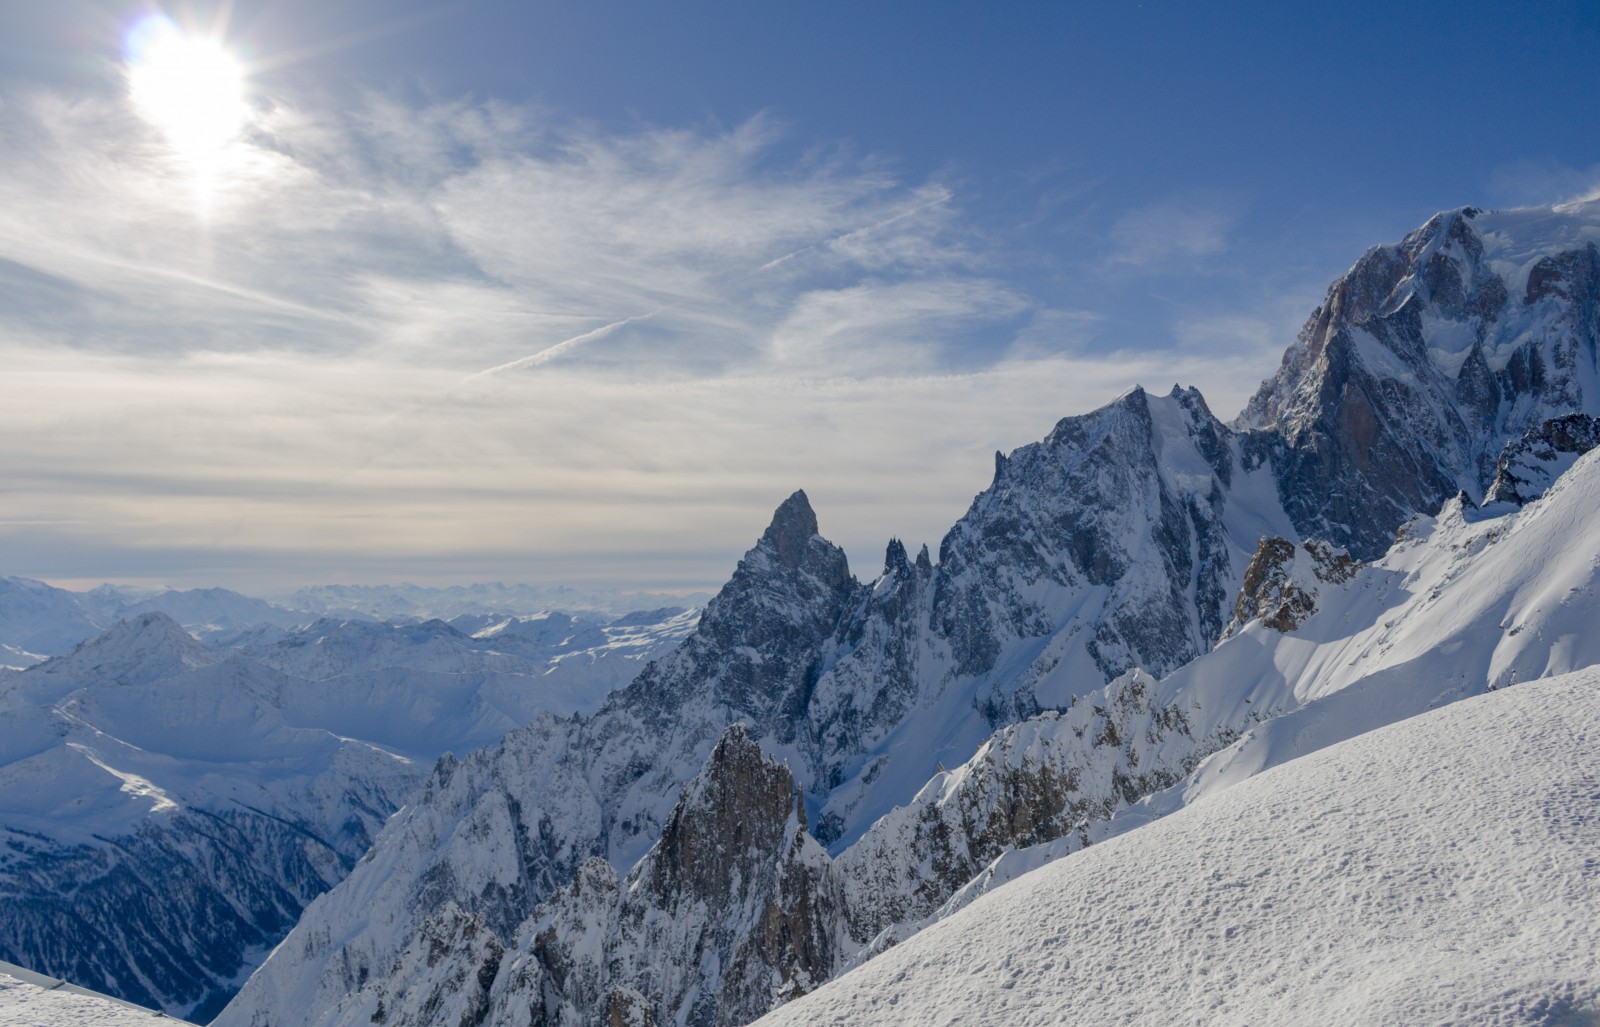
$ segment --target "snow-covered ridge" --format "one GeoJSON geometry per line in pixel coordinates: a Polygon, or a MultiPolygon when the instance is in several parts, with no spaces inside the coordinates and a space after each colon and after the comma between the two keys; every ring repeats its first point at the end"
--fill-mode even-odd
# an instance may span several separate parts
{"type": "Polygon", "coordinates": [[[1600,612],[1600,453],[1589,453],[1541,499],[1522,510],[1489,516],[1453,502],[1436,518],[1417,517],[1387,556],[1334,581],[1320,581],[1312,608],[1291,628],[1258,616],[1211,652],[1157,683],[1140,674],[1116,681],[1062,715],[1047,715],[1001,731],[965,765],[939,778],[902,809],[883,819],[843,859],[854,882],[857,920],[886,934],[874,940],[875,951],[908,936],[925,923],[948,915],[984,892],[1096,841],[1120,833],[1322,747],[1487,690],[1600,664],[1600,642],[1585,628],[1600,612]],[[1029,847],[1044,827],[1054,839],[1029,847]]]}
{"type": "Polygon", "coordinates": [[[703,606],[710,596],[703,593],[658,593],[612,589],[581,589],[564,586],[540,586],[494,582],[460,586],[434,587],[411,585],[327,585],[304,588],[275,598],[281,605],[323,616],[345,617],[356,616],[381,619],[454,619],[459,617],[488,614],[530,616],[549,610],[600,612],[614,617],[641,610],[703,606]]]}
{"type": "Polygon", "coordinates": [[[1600,732],[1600,674],[1589,670],[1486,695],[1366,734],[1262,774],[1131,835],[1107,840],[1008,885],[861,967],[759,1021],[762,1025],[1029,1024],[1066,1022],[1352,1024],[1448,1022],[1476,1024],[1585,1023],[1600,1015],[1600,982],[1593,967],[1600,939],[1600,890],[1594,887],[1594,853],[1600,849],[1592,739],[1600,732]]]}
{"type": "Polygon", "coordinates": [[[436,588],[409,586],[327,586],[304,589],[273,602],[216,587],[184,590],[105,585],[80,593],[24,578],[0,576],[0,668],[21,669],[62,653],[119,622],[149,613],[166,614],[207,645],[228,645],[266,633],[303,627],[323,618],[335,621],[414,622],[444,618],[470,635],[490,623],[513,621],[524,624],[549,617],[577,614],[587,624],[650,627],[679,612],[701,606],[709,597],[698,593],[680,596],[610,590],[584,591],[558,586],[482,585],[436,588]]]}
{"type": "Polygon", "coordinates": [[[499,618],[493,638],[477,639],[443,623],[402,625],[326,620],[296,631],[265,625],[222,652],[206,648],[165,614],[150,611],[118,623],[67,653],[0,681],[0,956],[183,1016],[209,1020],[288,930],[308,902],[341,879],[443,751],[478,749],[545,711],[590,708],[652,657],[669,651],[695,623],[696,611],[658,610],[612,627],[606,618],[499,618]]]}

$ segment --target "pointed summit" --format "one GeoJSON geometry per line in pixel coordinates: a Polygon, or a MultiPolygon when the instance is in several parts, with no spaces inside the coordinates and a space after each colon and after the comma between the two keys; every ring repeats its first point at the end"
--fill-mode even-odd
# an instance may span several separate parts
{"type": "Polygon", "coordinates": [[[786,567],[793,569],[799,566],[810,539],[818,534],[817,520],[804,490],[797,490],[778,507],[771,522],[762,537],[762,542],[770,544],[776,552],[779,559],[786,567]]]}
{"type": "Polygon", "coordinates": [[[146,684],[218,662],[219,657],[199,643],[168,615],[158,612],[149,612],[119,622],[100,634],[83,642],[69,654],[46,661],[30,672],[85,683],[98,679],[123,684],[146,684]]]}
{"type": "Polygon", "coordinates": [[[883,571],[885,575],[909,571],[910,564],[907,552],[902,542],[897,538],[891,538],[887,546],[883,571]]]}

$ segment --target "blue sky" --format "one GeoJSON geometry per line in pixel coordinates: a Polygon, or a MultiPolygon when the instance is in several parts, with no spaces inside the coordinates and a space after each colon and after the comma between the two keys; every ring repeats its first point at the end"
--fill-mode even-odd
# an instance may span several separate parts
{"type": "Polygon", "coordinates": [[[517,580],[715,587],[789,490],[806,487],[824,526],[870,577],[888,535],[933,544],[987,480],[991,459],[1133,385],[1197,384],[1227,418],[1274,363],[1331,280],[1372,244],[1395,240],[1438,208],[1552,203],[1600,188],[1600,10],[1591,3],[1508,5],[749,3],[251,2],[144,5],[64,0],[0,7],[0,357],[9,368],[0,467],[10,494],[0,521],[0,572],[74,583],[113,579],[265,589],[304,582],[517,580]],[[129,27],[155,12],[194,36],[213,34],[246,64],[246,116],[202,172],[130,96],[129,27]]]}

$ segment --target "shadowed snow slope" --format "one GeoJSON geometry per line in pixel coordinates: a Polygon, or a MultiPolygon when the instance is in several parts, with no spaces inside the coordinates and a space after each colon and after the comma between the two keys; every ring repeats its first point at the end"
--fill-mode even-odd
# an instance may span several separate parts
{"type": "Polygon", "coordinates": [[[1600,765],[1593,746],[1600,733],[1600,672],[1590,669],[1481,696],[1353,739],[1277,768],[1130,834],[1111,839],[1025,876],[814,993],[758,1021],[763,1025],[806,1024],[1305,1023],[1587,1023],[1600,1014],[1600,978],[1593,961],[1600,944],[1600,765]]]}
{"type": "Polygon", "coordinates": [[[946,916],[981,893],[1095,841],[1219,791],[1260,771],[1376,728],[1488,690],[1600,664],[1600,637],[1592,630],[1600,581],[1600,451],[1584,455],[1542,498],[1489,518],[1452,500],[1437,517],[1416,516],[1391,551],[1373,564],[1346,568],[1330,580],[1304,579],[1298,625],[1253,618],[1215,649],[1159,682],[1133,671],[1060,714],[1049,712],[999,731],[967,763],[935,778],[904,806],[879,820],[856,845],[842,853],[853,932],[877,951],[908,935],[934,914],[946,916]]]}

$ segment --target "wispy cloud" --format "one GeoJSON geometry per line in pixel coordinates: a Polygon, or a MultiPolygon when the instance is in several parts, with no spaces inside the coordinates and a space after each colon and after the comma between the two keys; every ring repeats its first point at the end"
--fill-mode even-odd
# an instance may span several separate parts
{"type": "Polygon", "coordinates": [[[1117,219],[1110,230],[1111,260],[1117,263],[1140,266],[1147,266],[1218,254],[1227,249],[1229,232],[1237,218],[1228,210],[1197,201],[1162,203],[1130,210],[1117,219]]]}
{"type": "MultiPolygon", "coordinates": [[[[41,93],[0,103],[0,359],[8,369],[0,461],[12,504],[0,529],[0,571],[76,577],[135,575],[244,584],[263,579],[483,576],[715,585],[784,494],[808,487],[829,531],[870,562],[888,533],[935,542],[986,479],[991,452],[1036,439],[1059,415],[1097,405],[1134,381],[1221,381],[1229,364],[1198,353],[1086,352],[1098,315],[1049,310],[997,276],[949,183],[901,180],[876,161],[835,153],[789,154],[781,126],[761,118],[727,131],[644,128],[619,134],[553,121],[536,109],[464,102],[414,106],[378,94],[342,115],[282,105],[262,111],[203,211],[161,143],[111,95],[73,100],[41,93]]],[[[1127,259],[1156,259],[1155,225],[1176,252],[1202,256],[1224,245],[1226,222],[1148,210],[1124,220],[1117,235],[1127,259]]]]}
{"type": "Polygon", "coordinates": [[[1550,159],[1525,159],[1501,165],[1491,173],[1488,188],[1492,202],[1506,206],[1517,206],[1584,201],[1600,197],[1600,163],[1578,167],[1550,159]]]}

